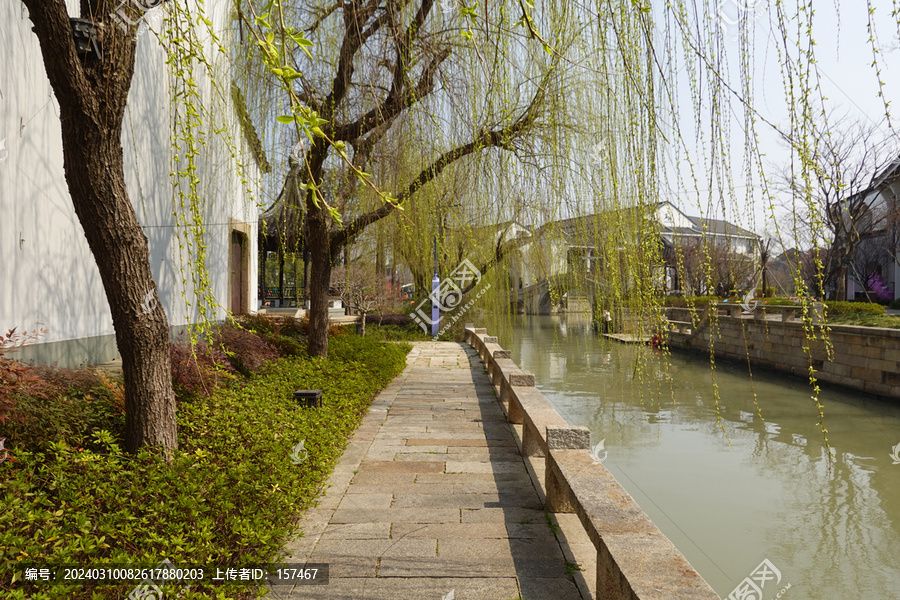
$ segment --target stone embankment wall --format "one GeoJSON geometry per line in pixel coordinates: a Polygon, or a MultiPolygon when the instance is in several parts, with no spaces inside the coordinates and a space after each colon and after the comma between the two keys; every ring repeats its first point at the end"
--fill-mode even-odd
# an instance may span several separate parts
{"type": "Polygon", "coordinates": [[[744,361],[749,358],[751,364],[808,379],[811,366],[817,380],[889,398],[900,398],[900,330],[840,325],[830,325],[828,335],[832,350],[829,357],[822,335],[821,325],[812,326],[817,339],[810,339],[802,321],[786,312],[772,320],[772,314],[759,313],[743,316],[732,308],[725,309],[720,306],[716,317],[707,311],[693,321],[687,309],[668,309],[667,315],[674,328],[668,335],[668,346],[709,354],[711,344],[715,356],[744,361]]]}
{"type": "Polygon", "coordinates": [[[590,454],[590,433],[587,428],[570,426],[536,387],[534,375],[522,372],[510,358],[510,352],[499,346],[496,337],[487,336],[486,330],[466,325],[466,340],[478,351],[490,374],[509,422],[523,427],[521,452],[528,456],[545,458],[544,487],[546,491],[545,510],[562,513],[576,513],[597,552],[597,598],[605,600],[720,600],[718,596],[665,535],[656,526],[602,464],[590,454]]]}

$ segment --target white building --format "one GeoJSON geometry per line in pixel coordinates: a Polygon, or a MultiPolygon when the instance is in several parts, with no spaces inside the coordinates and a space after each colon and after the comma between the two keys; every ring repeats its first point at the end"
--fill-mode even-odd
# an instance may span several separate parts
{"type": "MultiPolygon", "coordinates": [[[[113,326],[99,272],[74,211],[64,176],[59,108],[46,75],[41,50],[22,2],[2,2],[0,10],[0,174],[0,329],[44,327],[50,331],[39,343],[18,353],[20,357],[69,365],[102,363],[117,356],[113,326]]],[[[160,30],[165,4],[145,13],[140,26],[135,68],[123,128],[123,149],[128,193],[149,242],[152,270],[173,331],[198,319],[191,258],[187,255],[191,228],[178,225],[172,211],[178,200],[172,186],[173,152],[171,81],[164,51],[151,29],[160,30]]],[[[196,79],[202,102],[226,133],[208,136],[199,158],[200,198],[204,220],[211,296],[218,302],[212,317],[222,320],[228,312],[256,312],[256,202],[261,170],[268,168],[252,127],[244,127],[243,104],[236,102],[228,58],[213,50],[207,34],[206,50],[216,74],[213,78],[197,71],[196,79]]],[[[222,41],[234,38],[230,0],[206,0],[206,13],[222,41]]],[[[78,17],[79,0],[66,0],[70,17],[78,17]]]]}
{"type": "Polygon", "coordinates": [[[858,231],[880,230],[882,234],[863,240],[847,272],[847,300],[867,300],[867,295],[884,300],[900,298],[900,220],[898,216],[898,201],[900,197],[900,158],[897,158],[874,176],[871,185],[856,196],[851,196],[846,202],[855,203],[858,197],[867,208],[856,225],[858,231]]]}

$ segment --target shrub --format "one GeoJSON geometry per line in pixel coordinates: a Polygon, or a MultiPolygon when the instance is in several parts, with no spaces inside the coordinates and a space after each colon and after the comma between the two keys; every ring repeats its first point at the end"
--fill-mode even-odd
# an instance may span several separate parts
{"type": "Polygon", "coordinates": [[[765,304],[771,306],[794,306],[799,304],[795,299],[777,297],[779,298],[768,298],[765,300],[765,304]]]}
{"type": "MultiPolygon", "coordinates": [[[[102,428],[121,429],[124,423],[124,387],[120,377],[116,378],[101,370],[86,368],[76,370],[26,364],[3,356],[4,351],[31,343],[47,331],[43,330],[19,335],[12,329],[0,338],[0,423],[3,427],[5,444],[16,451],[40,450],[53,442],[65,442],[78,446],[86,444],[91,431],[102,428]]],[[[14,454],[10,460],[17,460],[14,454]]]]}
{"type": "Polygon", "coordinates": [[[667,296],[664,300],[664,305],[666,306],[680,308],[687,308],[691,307],[703,310],[713,301],[720,302],[721,298],[718,296],[667,296]]]}
{"type": "Polygon", "coordinates": [[[0,353],[0,426],[10,421],[22,423],[27,417],[22,412],[18,399],[23,396],[32,396],[46,399],[53,389],[41,380],[33,366],[12,359],[4,358],[0,353]]]}
{"type": "Polygon", "coordinates": [[[284,317],[272,317],[262,314],[254,315],[242,315],[235,317],[235,321],[239,323],[241,327],[260,334],[278,334],[280,326],[284,321],[284,317]]]}
{"type": "MultiPolygon", "coordinates": [[[[326,359],[281,359],[269,363],[243,387],[216,390],[208,401],[178,406],[179,446],[169,466],[147,451],[132,457],[123,453],[114,432],[96,431],[90,437],[90,448],[82,450],[64,441],[51,443],[41,452],[22,451],[14,464],[7,460],[0,469],[4,508],[0,513],[0,596],[16,598],[111,600],[126,597],[137,583],[92,586],[13,584],[11,565],[24,560],[36,564],[156,564],[165,557],[177,566],[195,564],[237,565],[276,562],[300,512],[314,502],[376,391],[404,368],[406,350],[402,344],[384,344],[350,335],[333,339],[333,355],[326,359]],[[297,388],[323,389],[324,407],[316,409],[300,408],[290,394],[297,388]],[[303,439],[309,456],[300,465],[291,461],[291,449],[303,439]]],[[[255,597],[254,586],[244,583],[194,585],[187,593],[184,600],[255,597]]]]}
{"type": "Polygon", "coordinates": [[[865,313],[879,315],[885,313],[885,306],[879,304],[863,302],[835,301],[826,301],[827,310],[829,314],[865,313]]]}
{"type": "Polygon", "coordinates": [[[214,340],[223,347],[229,362],[235,370],[245,376],[255,373],[267,362],[280,357],[279,350],[261,337],[237,325],[227,324],[218,328],[214,340]]]}
{"type": "Polygon", "coordinates": [[[203,341],[192,346],[184,341],[176,344],[170,344],[170,354],[173,385],[177,399],[183,401],[204,397],[209,398],[215,389],[234,379],[234,370],[224,352],[219,347],[212,347],[203,341]]]}
{"type": "Polygon", "coordinates": [[[124,387],[120,378],[116,378],[98,369],[60,369],[44,366],[28,367],[30,372],[41,384],[20,388],[14,396],[15,418],[5,425],[4,430],[10,445],[18,450],[40,451],[46,449],[49,443],[65,443],[77,447],[88,445],[92,432],[101,429],[121,431],[124,425],[124,387]]]}
{"type": "Polygon", "coordinates": [[[412,321],[408,314],[402,313],[385,313],[381,315],[377,314],[366,314],[366,324],[374,324],[382,326],[404,326],[411,325],[412,321]]]}
{"type": "Polygon", "coordinates": [[[31,332],[17,333],[16,328],[12,328],[5,334],[0,334],[0,426],[10,419],[20,422],[22,418],[16,410],[15,396],[20,393],[41,395],[42,382],[34,373],[33,368],[16,360],[4,357],[9,350],[30,344],[47,333],[47,329],[35,330],[31,332]]]}
{"type": "Polygon", "coordinates": [[[289,317],[283,317],[276,320],[277,327],[276,331],[279,335],[291,337],[298,339],[307,339],[309,331],[309,322],[308,318],[296,319],[289,317]]]}
{"type": "Polygon", "coordinates": [[[395,374],[401,372],[405,363],[405,356],[411,349],[410,344],[381,342],[371,338],[352,335],[333,338],[329,346],[329,358],[349,363],[356,363],[358,367],[366,370],[373,379],[385,386],[395,374]]]}
{"type": "Polygon", "coordinates": [[[271,334],[283,337],[290,337],[299,341],[305,340],[308,334],[309,323],[307,318],[297,319],[290,316],[274,316],[258,314],[259,315],[241,315],[234,320],[243,328],[260,334],[271,334]]]}
{"type": "Polygon", "coordinates": [[[406,325],[369,325],[366,329],[366,337],[371,337],[376,340],[393,341],[425,341],[432,338],[417,325],[410,324],[406,325]]]}
{"type": "Polygon", "coordinates": [[[891,309],[896,310],[900,309],[900,298],[893,300],[889,302],[887,307],[891,309]]]}
{"type": "Polygon", "coordinates": [[[306,352],[306,339],[300,340],[296,338],[274,334],[260,334],[269,344],[276,348],[281,357],[303,356],[306,352]]]}

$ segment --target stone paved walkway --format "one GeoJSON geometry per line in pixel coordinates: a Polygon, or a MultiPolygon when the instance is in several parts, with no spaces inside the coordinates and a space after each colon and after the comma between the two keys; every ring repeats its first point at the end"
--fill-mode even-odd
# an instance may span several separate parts
{"type": "Polygon", "coordinates": [[[288,546],[288,563],[330,563],[330,584],[272,589],[269,599],[386,600],[581,600],[582,596],[566,568],[566,562],[525,465],[481,361],[469,346],[453,343],[427,342],[415,344],[404,372],[378,395],[330,479],[331,487],[318,506],[303,517],[298,535],[288,546]]]}

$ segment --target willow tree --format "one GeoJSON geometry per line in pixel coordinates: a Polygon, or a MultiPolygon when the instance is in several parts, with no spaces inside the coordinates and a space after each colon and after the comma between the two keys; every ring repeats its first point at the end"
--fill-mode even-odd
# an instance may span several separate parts
{"type": "MultiPolygon", "coordinates": [[[[267,77],[278,82],[282,118],[295,136],[283,146],[305,140],[302,180],[310,246],[314,250],[311,353],[327,351],[325,297],[331,262],[341,247],[387,217],[398,232],[391,238],[415,271],[427,272],[433,241],[452,229],[440,213],[466,223],[467,232],[452,232],[438,259],[453,262],[460,247],[487,260],[498,239],[477,230],[523,216],[550,241],[516,253],[544,278],[559,267],[561,247],[588,250],[587,262],[598,265],[557,284],[559,294],[576,279],[601,302],[652,309],[651,327],[661,327],[664,286],[659,285],[663,257],[654,211],[660,201],[678,196],[687,214],[730,221],[750,230],[761,229],[754,205],[784,228],[790,221],[774,213],[777,195],[765,157],[764,137],[788,138],[792,151],[785,159],[796,175],[798,212],[814,203],[821,100],[812,3],[806,0],[755,3],[625,0],[573,3],[560,0],[510,0],[480,4],[359,0],[333,3],[242,2],[244,21],[262,50],[267,77]],[[775,119],[757,99],[756,76],[761,56],[773,56],[783,85],[783,115],[775,119]],[[771,53],[754,51],[763,30],[771,53]],[[584,217],[583,225],[568,231],[565,220],[584,217]],[[516,205],[494,211],[493,200],[516,205]]],[[[682,276],[689,267],[709,281],[722,266],[711,244],[702,244],[696,259],[676,248],[672,259],[682,276]]],[[[868,29],[877,79],[883,88],[873,0],[868,0],[868,29]]],[[[498,269],[494,298],[502,305],[513,283],[498,269]]],[[[807,323],[810,338],[825,334],[807,323]]]]}
{"type": "MultiPolygon", "coordinates": [[[[893,200],[878,202],[886,169],[896,164],[898,147],[895,136],[883,134],[878,123],[868,124],[843,116],[828,114],[815,125],[815,143],[811,157],[814,188],[809,192],[812,201],[790,210],[813,245],[827,248],[821,276],[823,289],[833,289],[835,300],[847,300],[847,278],[851,274],[865,287],[867,274],[854,266],[859,248],[879,238],[885,238],[895,228],[897,221],[893,200]]],[[[806,184],[788,171],[783,176],[794,198],[804,197],[806,184]]],[[[883,263],[885,256],[877,256],[878,261],[883,263]]]]}
{"type": "MultiPolygon", "coordinates": [[[[99,270],[113,320],[125,380],[126,448],[132,452],[143,446],[154,446],[167,453],[177,448],[175,403],[170,367],[168,319],[159,301],[149,262],[148,244],[126,190],[121,138],[123,118],[134,69],[136,43],[133,26],[130,31],[119,27],[110,16],[110,5],[104,0],[81,1],[81,16],[97,24],[93,36],[103,31],[101,56],[94,53],[78,54],[65,1],[61,0],[24,0],[39,41],[47,75],[59,103],[65,174],[73,205],[99,270]]],[[[139,11],[129,3],[123,10],[139,11]]]]}
{"type": "Polygon", "coordinates": [[[298,184],[305,193],[305,227],[310,256],[310,355],[327,354],[328,298],[332,265],[344,247],[372,225],[399,211],[410,215],[418,194],[450,167],[471,156],[496,151],[515,152],[524,149],[523,140],[544,128],[559,90],[556,74],[557,54],[534,55],[527,71],[512,79],[507,71],[505,32],[514,22],[506,11],[520,11],[515,2],[494,8],[498,22],[479,19],[474,10],[456,6],[447,12],[432,0],[402,3],[387,0],[338,3],[303,3],[297,6],[269,3],[264,13],[250,1],[244,6],[245,25],[251,29],[270,69],[286,93],[292,113],[278,120],[297,125],[296,134],[305,148],[298,184]],[[394,165],[403,177],[378,178],[369,173],[382,160],[394,165]],[[308,37],[308,44],[297,46],[297,31],[308,37]],[[402,154],[416,157],[400,166],[396,158],[402,154]],[[464,81],[465,77],[476,77],[480,82],[464,81]]]}

